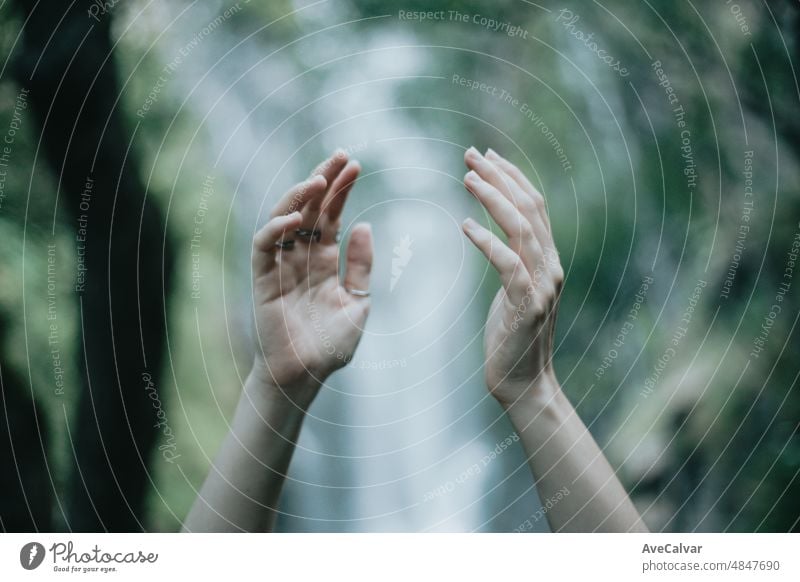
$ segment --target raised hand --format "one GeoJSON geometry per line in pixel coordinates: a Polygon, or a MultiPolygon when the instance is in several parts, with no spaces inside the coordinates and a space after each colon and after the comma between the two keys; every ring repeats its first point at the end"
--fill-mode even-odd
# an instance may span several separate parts
{"type": "MultiPolygon", "coordinates": [[[[328,375],[349,360],[356,347],[369,309],[368,288],[372,254],[371,232],[367,224],[354,227],[348,247],[344,283],[339,283],[337,235],[342,207],[360,168],[339,152],[316,169],[312,178],[287,192],[255,239],[253,251],[254,293],[259,346],[254,369],[246,383],[229,434],[183,528],[192,531],[264,531],[273,528],[278,498],[307,407],[328,375]]],[[[557,306],[563,278],[542,197],[517,168],[490,150],[485,157],[471,147],[464,158],[470,170],[464,182],[508,236],[508,245],[469,218],[464,224],[464,231],[498,271],[504,285],[493,302],[485,330],[486,376],[490,391],[506,409],[523,445],[542,500],[559,499],[546,514],[552,530],[622,531],[647,530],[609,464],[561,390],[552,367],[552,346],[557,306]]]]}
{"type": "MultiPolygon", "coordinates": [[[[519,435],[541,500],[550,502],[552,506],[545,514],[553,531],[647,531],[645,526],[614,471],[559,386],[552,364],[552,350],[557,308],[564,276],[553,241],[543,198],[518,168],[491,150],[484,156],[471,147],[464,156],[470,170],[465,177],[465,184],[487,210],[508,238],[508,246],[491,232],[470,219],[464,222],[464,231],[499,272],[503,285],[492,304],[485,331],[485,370],[489,391],[507,411],[512,424],[519,435]]],[[[519,528],[527,524],[523,516],[519,528]]]]}
{"type": "Polygon", "coordinates": [[[490,231],[469,218],[463,225],[465,233],[499,272],[503,286],[498,292],[491,306],[485,331],[486,377],[490,392],[503,406],[508,407],[543,383],[556,381],[552,366],[552,349],[558,300],[564,277],[552,237],[544,199],[518,168],[491,150],[484,157],[473,147],[465,153],[465,163],[470,170],[463,181],[508,237],[508,246],[490,231]]]}
{"type": "Polygon", "coordinates": [[[254,237],[252,257],[255,313],[258,342],[254,366],[247,380],[228,435],[183,527],[188,531],[271,531],[276,520],[278,500],[307,409],[327,376],[352,358],[369,311],[368,286],[373,253],[370,226],[363,224],[354,226],[347,249],[346,271],[343,284],[338,280],[338,232],[343,205],[360,169],[357,162],[348,160],[344,152],[339,151],[316,168],[310,179],[292,188],[274,208],[271,219],[254,237]]]}
{"type": "Polygon", "coordinates": [[[256,327],[258,340],[254,370],[266,383],[275,387],[302,407],[309,405],[327,376],[350,360],[361,336],[370,305],[367,291],[373,253],[371,231],[368,224],[358,224],[352,230],[347,248],[344,282],[340,282],[338,271],[339,257],[338,233],[341,214],[348,194],[360,171],[360,166],[338,150],[333,156],[318,166],[310,178],[290,189],[273,209],[270,220],[254,237],[252,262],[256,327]]]}

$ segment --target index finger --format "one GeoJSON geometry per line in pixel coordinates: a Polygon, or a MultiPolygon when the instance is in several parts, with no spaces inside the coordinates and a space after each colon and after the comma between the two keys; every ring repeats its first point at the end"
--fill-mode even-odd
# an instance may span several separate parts
{"type": "MultiPolygon", "coordinates": [[[[487,149],[486,158],[497,164],[509,176],[516,182],[518,186],[532,198],[537,204],[544,203],[544,197],[533,185],[519,168],[490,148],[487,149]]],[[[542,218],[545,224],[549,227],[549,217],[547,212],[542,212],[542,218]]]]}
{"type": "Polygon", "coordinates": [[[271,270],[275,263],[275,257],[277,250],[276,245],[286,231],[295,228],[300,225],[303,216],[298,212],[294,212],[288,215],[275,217],[268,221],[254,236],[253,240],[252,263],[253,272],[255,276],[262,276],[271,270]]]}
{"type": "Polygon", "coordinates": [[[324,194],[327,187],[327,180],[322,175],[316,175],[309,179],[296,185],[287,192],[274,207],[271,213],[271,217],[290,214],[294,212],[301,211],[309,201],[324,194]]]}

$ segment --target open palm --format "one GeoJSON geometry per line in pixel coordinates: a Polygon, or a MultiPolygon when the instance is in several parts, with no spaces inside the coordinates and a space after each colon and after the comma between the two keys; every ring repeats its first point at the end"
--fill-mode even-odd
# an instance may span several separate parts
{"type": "Polygon", "coordinates": [[[543,198],[518,168],[489,149],[485,157],[472,147],[464,157],[470,171],[465,177],[465,184],[487,210],[508,237],[508,246],[489,230],[469,218],[464,224],[465,232],[498,271],[503,283],[492,304],[487,322],[484,340],[486,355],[485,373],[490,391],[504,405],[511,405],[532,385],[547,375],[555,376],[552,367],[552,348],[558,302],[564,275],[553,240],[543,198]]]}
{"type": "Polygon", "coordinates": [[[317,168],[310,179],[292,188],[273,209],[271,220],[255,235],[253,257],[255,320],[259,343],[256,364],[269,381],[279,387],[303,385],[308,387],[304,394],[292,395],[308,404],[325,378],[351,359],[360,338],[369,310],[369,299],[364,293],[368,288],[373,253],[371,231],[368,224],[358,224],[352,230],[348,244],[344,282],[340,283],[338,271],[339,258],[338,231],[341,213],[349,191],[360,170],[358,162],[348,161],[345,152],[338,152],[317,168]]]}

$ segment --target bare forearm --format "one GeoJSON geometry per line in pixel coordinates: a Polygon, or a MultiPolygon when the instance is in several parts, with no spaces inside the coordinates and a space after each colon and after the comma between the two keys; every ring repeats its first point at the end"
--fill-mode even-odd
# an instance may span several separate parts
{"type": "Polygon", "coordinates": [[[581,532],[608,531],[612,532],[647,531],[644,523],[602,452],[553,377],[524,392],[525,396],[508,409],[509,416],[523,443],[542,503],[550,502],[546,515],[552,531],[576,531],[581,532]]]}
{"type": "Polygon", "coordinates": [[[186,531],[269,531],[273,527],[279,497],[305,413],[326,378],[352,358],[370,310],[369,285],[373,254],[372,232],[368,223],[354,224],[346,245],[344,279],[339,277],[341,215],[349,192],[360,173],[360,165],[341,149],[315,168],[310,178],[294,186],[281,197],[271,211],[269,220],[254,234],[252,247],[253,303],[258,343],[254,364],[227,437],[185,523],[186,531]],[[335,354],[326,348],[336,345],[335,354]]]}
{"type": "Polygon", "coordinates": [[[271,531],[274,525],[278,500],[304,417],[304,412],[281,394],[275,387],[267,385],[252,372],[247,380],[228,435],[215,461],[184,526],[184,530],[213,532],[232,531],[271,531]]]}

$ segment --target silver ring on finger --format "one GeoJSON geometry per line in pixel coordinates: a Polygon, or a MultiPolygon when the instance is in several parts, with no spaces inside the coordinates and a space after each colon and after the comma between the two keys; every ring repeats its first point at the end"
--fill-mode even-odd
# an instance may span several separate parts
{"type": "Polygon", "coordinates": [[[293,250],[295,247],[295,240],[283,240],[275,243],[275,247],[281,250],[293,250]]]}
{"type": "Polygon", "coordinates": [[[320,242],[322,234],[322,231],[317,229],[304,229],[296,229],[295,233],[297,237],[303,239],[307,242],[320,242]]]}

